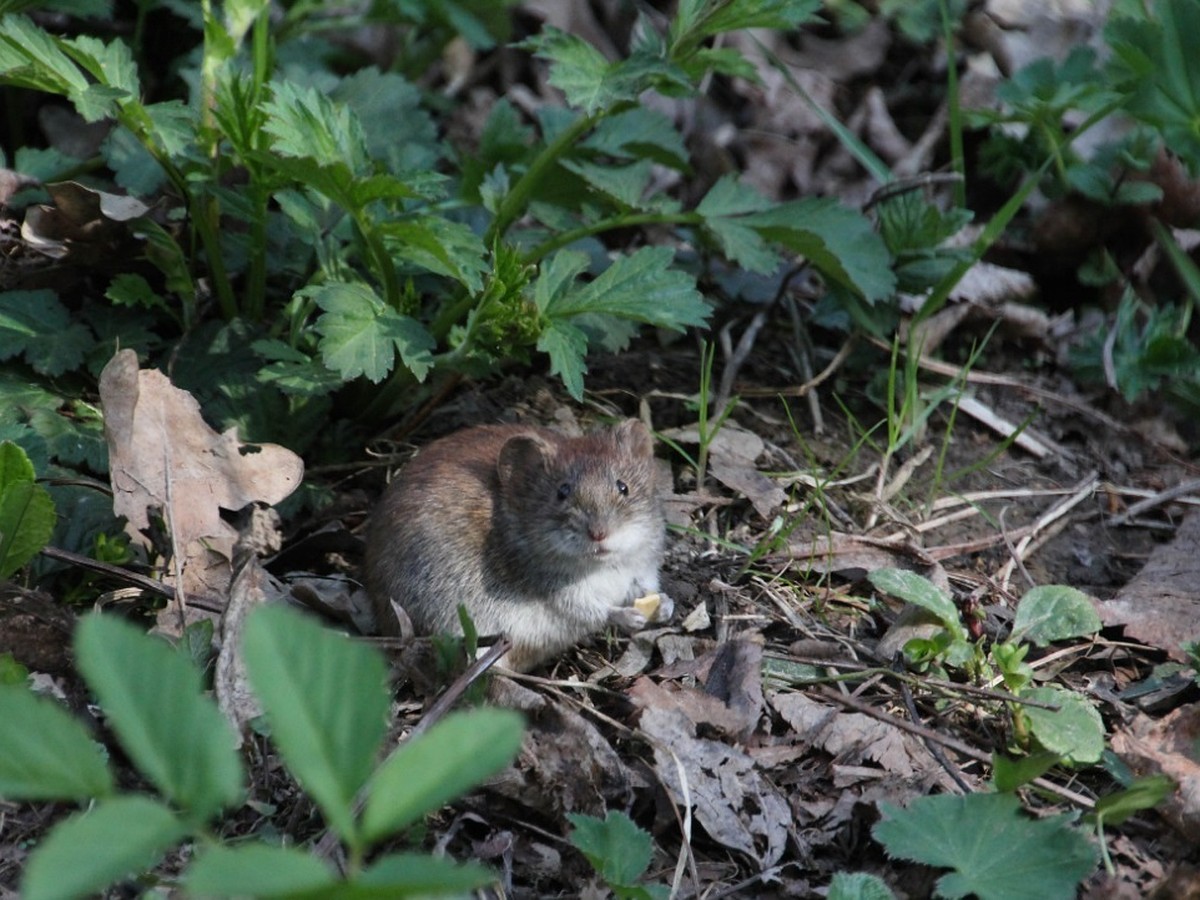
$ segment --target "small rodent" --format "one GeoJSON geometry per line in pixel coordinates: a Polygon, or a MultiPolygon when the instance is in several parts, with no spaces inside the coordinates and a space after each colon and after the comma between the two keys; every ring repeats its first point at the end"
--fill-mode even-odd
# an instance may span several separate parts
{"type": "MultiPolygon", "coordinates": [[[[581,437],[567,437],[545,428],[513,425],[477,426],[454,433],[421,449],[387,490],[373,513],[366,540],[365,581],[382,632],[395,630],[392,600],[404,608],[418,633],[462,633],[456,607],[465,605],[480,635],[508,634],[514,646],[499,663],[514,671],[525,671],[613,622],[630,632],[646,625],[646,617],[629,605],[636,598],[658,590],[665,529],[651,435],[640,421],[632,419],[581,437]]],[[[671,602],[664,596],[655,619],[663,622],[671,617],[671,602]]]]}

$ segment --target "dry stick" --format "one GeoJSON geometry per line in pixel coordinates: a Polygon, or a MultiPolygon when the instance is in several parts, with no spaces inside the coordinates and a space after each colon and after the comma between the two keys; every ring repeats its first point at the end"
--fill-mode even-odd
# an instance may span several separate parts
{"type": "MultiPolygon", "coordinates": [[[[971,787],[960,774],[958,767],[954,766],[939,745],[927,737],[922,736],[922,743],[934,758],[964,794],[974,793],[971,787]]],[[[923,724],[908,685],[902,682],[899,686],[901,695],[912,722],[918,724],[923,724]]]]}
{"type": "MultiPolygon", "coordinates": [[[[1039,533],[1048,531],[1050,526],[1062,519],[1077,505],[1093,495],[1099,483],[1098,472],[1092,471],[1073,488],[1073,493],[1057,503],[1034,523],[1031,530],[1021,538],[1015,549],[1013,557],[1001,569],[996,583],[1003,590],[1008,590],[1008,581],[1018,560],[1023,560],[1033,553],[1031,546],[1034,539],[1039,533]]],[[[1064,520],[1062,527],[1066,524],[1064,520]]]]}
{"type": "MultiPolygon", "coordinates": [[[[960,741],[925,727],[896,718],[872,707],[864,702],[830,689],[818,685],[817,693],[824,698],[834,701],[890,725],[920,737],[927,737],[955,751],[984,764],[991,764],[990,756],[960,741]]],[[[1034,779],[1031,783],[1085,810],[1092,810],[1095,804],[1092,799],[1055,784],[1047,779],[1039,777],[1034,779]]]]}
{"type": "Polygon", "coordinates": [[[724,357],[726,361],[713,403],[711,415],[713,421],[719,421],[732,393],[737,374],[745,363],[751,352],[758,334],[767,321],[767,309],[760,309],[756,313],[738,341],[736,348],[731,348],[730,334],[733,323],[728,324],[718,333],[724,357]]]}
{"type": "Polygon", "coordinates": [[[1200,489],[1200,479],[1194,479],[1182,483],[1172,488],[1155,494],[1128,507],[1126,511],[1112,518],[1107,522],[1111,526],[1120,526],[1139,514],[1166,504],[1200,489]]]}
{"type": "Polygon", "coordinates": [[[42,555],[114,578],[171,600],[175,598],[175,591],[171,586],[123,568],[95,560],[88,557],[52,546],[46,546],[40,551],[42,555]]]}
{"type": "Polygon", "coordinates": [[[746,386],[739,389],[739,394],[746,396],[764,396],[803,397],[834,375],[843,364],[850,354],[856,342],[856,338],[852,335],[842,346],[831,362],[823,370],[810,380],[798,386],[778,388],[761,388],[746,386]]]}

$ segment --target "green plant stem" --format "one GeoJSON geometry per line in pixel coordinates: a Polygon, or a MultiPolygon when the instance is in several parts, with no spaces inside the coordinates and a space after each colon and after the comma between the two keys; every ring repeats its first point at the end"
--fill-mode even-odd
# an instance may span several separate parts
{"type": "Polygon", "coordinates": [[[618,215],[567,231],[545,241],[523,255],[522,262],[529,263],[537,263],[556,250],[582,239],[614,229],[634,226],[664,224],[703,225],[703,218],[699,213],[643,213],[618,215]]]}
{"type": "Polygon", "coordinates": [[[524,212],[533,193],[551,167],[584,135],[591,130],[604,118],[627,108],[631,104],[622,104],[590,116],[582,116],[565,129],[549,144],[542,150],[506,195],[484,237],[484,244],[491,247],[524,212]]]}
{"type": "Polygon", "coordinates": [[[949,132],[951,159],[954,172],[960,176],[954,186],[955,204],[960,208],[966,208],[965,154],[963,140],[963,126],[956,66],[957,56],[954,23],[951,19],[948,0],[939,0],[939,3],[947,61],[947,105],[949,112],[949,132]]]}
{"type": "Polygon", "coordinates": [[[372,220],[364,209],[358,208],[352,211],[352,218],[373,262],[376,273],[382,282],[385,302],[393,309],[401,311],[402,294],[397,273],[393,261],[372,220]]]}

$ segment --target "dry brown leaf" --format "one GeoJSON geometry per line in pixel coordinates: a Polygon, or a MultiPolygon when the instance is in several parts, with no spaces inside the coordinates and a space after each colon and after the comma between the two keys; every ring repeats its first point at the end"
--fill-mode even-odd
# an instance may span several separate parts
{"type": "Polygon", "coordinates": [[[220,509],[236,511],[255,501],[272,505],[287,497],[301,482],[304,463],[292,452],[274,444],[251,445],[238,440],[235,428],[218,435],[203,421],[198,402],[187,392],[174,387],[163,373],[156,370],[139,370],[136,352],[124,349],[116,354],[101,373],[100,385],[116,515],[127,518],[126,530],[133,541],[149,547],[150,510],[159,510],[169,532],[175,561],[163,579],[181,592],[180,603],[186,603],[187,594],[200,594],[223,600],[229,589],[235,529],[221,518],[220,509]]]}
{"type": "MultiPolygon", "coordinates": [[[[712,439],[709,446],[709,470],[714,477],[731,490],[747,498],[763,518],[769,519],[777,508],[787,501],[787,493],[769,478],[757,470],[755,462],[765,449],[765,444],[761,437],[728,421],[712,439]]],[[[699,444],[700,434],[696,425],[668,430],[665,435],[673,440],[686,444],[699,444]]]]}
{"type": "Polygon", "coordinates": [[[1195,758],[1195,749],[1200,738],[1200,705],[1194,703],[1177,709],[1158,720],[1139,713],[1127,727],[1119,728],[1112,736],[1111,747],[1139,776],[1165,774],[1176,782],[1176,790],[1157,808],[1172,825],[1190,841],[1195,842],[1200,835],[1200,765],[1195,758]]]}
{"type": "Polygon", "coordinates": [[[790,806],[774,785],[764,777],[752,758],[743,750],[722,742],[696,737],[694,724],[680,709],[651,707],[643,711],[640,722],[642,732],[651,740],[658,774],[677,805],[689,802],[693,805],[695,817],[712,839],[751,858],[760,867],[769,867],[779,861],[786,848],[791,820],[790,806]]]}
{"type": "Polygon", "coordinates": [[[905,778],[919,777],[937,782],[945,773],[919,739],[891,725],[860,713],[844,712],[832,706],[815,701],[801,693],[777,693],[769,696],[770,703],[797,734],[836,758],[838,763],[852,765],[865,761],[876,763],[881,769],[872,772],[880,776],[887,773],[905,778]]]}

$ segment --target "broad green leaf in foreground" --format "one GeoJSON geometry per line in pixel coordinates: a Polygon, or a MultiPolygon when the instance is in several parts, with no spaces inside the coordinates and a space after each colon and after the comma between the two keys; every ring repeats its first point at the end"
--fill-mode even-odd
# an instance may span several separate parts
{"type": "Polygon", "coordinates": [[[895,895],[883,880],[876,876],[861,872],[855,873],[837,872],[832,878],[827,900],[895,900],[895,895]]]}
{"type": "Polygon", "coordinates": [[[1093,635],[1101,629],[1101,621],[1089,597],[1078,589],[1061,585],[1045,585],[1032,588],[1020,600],[1013,624],[1013,633],[1016,638],[1028,640],[1038,646],[1044,646],[1050,642],[1093,635]]]}
{"type": "Polygon", "coordinates": [[[939,795],[919,798],[903,809],[884,803],[879,805],[884,818],[872,828],[873,836],[885,846],[889,856],[956,870],[937,881],[940,896],[959,899],[973,894],[982,900],[1068,900],[1075,897],[1078,884],[1096,867],[1096,851],[1084,835],[1070,824],[1072,816],[1054,816],[1038,820],[1022,815],[1019,799],[1010,794],[975,794],[964,796],[939,795]]]}
{"type": "Polygon", "coordinates": [[[471,891],[495,882],[497,877],[483,866],[475,863],[457,863],[449,859],[413,853],[399,853],[380,857],[356,879],[338,894],[340,898],[369,900],[385,896],[408,897],[444,896],[463,897],[471,891]]]}
{"type": "Polygon", "coordinates": [[[37,697],[22,685],[0,685],[0,749],[0,796],[9,799],[56,799],[69,800],[103,797],[112,791],[112,780],[104,755],[83,726],[54,701],[37,697]]]}
{"type": "Polygon", "coordinates": [[[425,733],[406,742],[387,759],[371,782],[363,819],[363,833],[367,841],[376,841],[410,825],[481,782],[509,764],[520,748],[523,731],[521,716],[511,710],[478,709],[473,711],[453,713],[425,733]]]}
{"type": "Polygon", "coordinates": [[[908,570],[892,568],[882,568],[869,573],[868,577],[873,586],[882,591],[907,602],[923,608],[935,614],[947,629],[956,634],[962,630],[959,612],[952,599],[926,578],[908,570]]]}
{"type": "Polygon", "coordinates": [[[1025,705],[1023,710],[1029,721],[1032,733],[1043,747],[1074,763],[1083,764],[1098,762],[1104,750],[1104,726],[1100,714],[1090,700],[1081,694],[1052,685],[1022,691],[1021,698],[1059,707],[1055,710],[1025,705]]]}
{"type": "Polygon", "coordinates": [[[313,854],[303,849],[262,844],[244,844],[235,848],[217,844],[204,849],[189,868],[184,880],[189,893],[194,896],[220,897],[251,896],[256,897],[279,896],[333,888],[336,882],[332,872],[313,854]]]}
{"type": "Polygon", "coordinates": [[[344,841],[354,844],[357,833],[352,814],[354,798],[371,773],[385,731],[389,706],[384,661],[379,654],[282,607],[268,606],[255,611],[248,620],[243,637],[243,652],[251,684],[261,703],[275,743],[293,775],[317,803],[329,823],[344,841]]]}
{"type": "Polygon", "coordinates": [[[223,809],[236,803],[242,794],[243,773],[232,730],[211,699],[202,693],[201,673],[187,658],[164,642],[111,615],[92,614],[79,621],[74,642],[78,666],[98,698],[126,753],[162,793],[200,821],[205,821],[223,809]]]}
{"type": "Polygon", "coordinates": [[[362,376],[375,383],[382,381],[392,369],[397,355],[419,381],[425,377],[433,363],[431,352],[435,345],[433,338],[419,322],[392,309],[370,288],[363,284],[338,282],[305,288],[297,294],[314,299],[324,312],[315,325],[321,334],[320,351],[326,365],[347,380],[362,376]]]}
{"type": "Polygon", "coordinates": [[[23,878],[21,896],[27,900],[66,900],[96,894],[116,880],[141,872],[153,866],[167,850],[186,836],[188,829],[167,806],[145,797],[129,796],[99,801],[90,811],[77,814],[57,825],[31,855],[23,878]]]}

